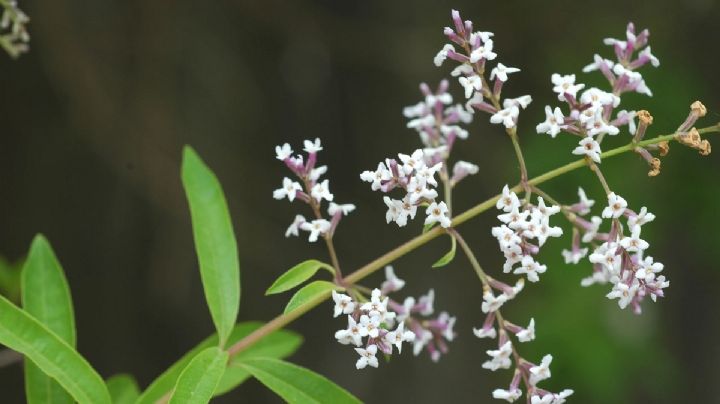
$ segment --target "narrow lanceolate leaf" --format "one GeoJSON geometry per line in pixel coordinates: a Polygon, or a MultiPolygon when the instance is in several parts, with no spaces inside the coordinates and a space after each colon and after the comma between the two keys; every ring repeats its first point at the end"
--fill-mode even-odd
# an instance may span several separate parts
{"type": "Polygon", "coordinates": [[[240,271],[236,241],[228,209],[221,185],[213,173],[190,147],[186,146],[183,151],[182,180],[190,208],[194,238],[205,295],[213,321],[220,337],[220,345],[224,345],[235,324],[239,308],[240,292],[240,271]]]}
{"type": "Polygon", "coordinates": [[[316,303],[325,299],[330,295],[333,289],[339,290],[343,289],[332,283],[325,281],[315,281],[298,290],[288,303],[284,311],[285,314],[289,313],[296,310],[306,308],[310,306],[314,306],[316,303]]]}
{"type": "Polygon", "coordinates": [[[456,238],[451,236],[451,248],[449,252],[447,253],[431,266],[434,268],[442,267],[448,264],[454,259],[456,251],[456,238]]]}
{"type": "Polygon", "coordinates": [[[210,347],[202,351],[194,358],[190,362],[179,376],[174,390],[169,402],[172,404],[205,404],[209,402],[213,395],[224,372],[228,359],[228,353],[216,347],[210,347]]]}
{"type": "Polygon", "coordinates": [[[301,403],[331,403],[335,404],[352,403],[361,403],[358,399],[323,376],[301,367],[284,361],[268,358],[252,358],[241,361],[240,365],[263,384],[290,404],[301,403]]]}
{"type": "Polygon", "coordinates": [[[139,388],[136,381],[131,375],[123,374],[118,374],[108,379],[106,382],[113,404],[133,404],[138,398],[140,394],[139,388]]]}
{"type": "Polygon", "coordinates": [[[329,271],[334,277],[335,271],[331,265],[312,259],[298,264],[279,277],[270,287],[266,292],[266,295],[281,293],[291,289],[301,284],[309,279],[321,268],[329,271]]]}
{"type": "Polygon", "coordinates": [[[5,298],[0,296],[0,343],[26,356],[45,373],[53,378],[79,403],[100,404],[110,404],[110,396],[103,380],[82,356],[58,336],[33,317],[10,302],[5,298]]]}
{"type": "MultiPolygon", "coordinates": [[[[297,333],[286,330],[277,330],[264,337],[254,344],[231,359],[215,393],[219,395],[231,390],[247,379],[249,375],[246,371],[236,366],[236,361],[240,359],[258,356],[278,358],[283,358],[292,354],[302,344],[302,337],[297,333]]],[[[137,404],[152,404],[172,390],[180,373],[197,354],[206,348],[218,345],[218,335],[213,335],[202,342],[185,355],[155,380],[145,391],[137,401],[137,404]]],[[[262,326],[261,322],[242,322],[235,327],[228,340],[228,345],[233,344],[262,326]]]]}
{"type": "MultiPolygon", "coordinates": [[[[41,235],[37,235],[33,240],[28,257],[23,267],[21,277],[21,293],[23,306],[26,312],[31,315],[70,346],[75,348],[76,340],[76,332],[72,301],[69,287],[61,266],[47,240],[41,235]]],[[[24,368],[26,397],[29,404],[60,403],[74,403],[72,397],[55,381],[47,375],[31,361],[26,358],[24,368]]]]}

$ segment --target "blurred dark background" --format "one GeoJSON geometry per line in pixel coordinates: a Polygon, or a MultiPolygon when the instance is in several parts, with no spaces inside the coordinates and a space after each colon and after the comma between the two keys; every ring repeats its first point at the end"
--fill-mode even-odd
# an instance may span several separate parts
{"type": "MultiPolygon", "coordinates": [[[[121,371],[134,373],[143,387],[188,349],[214,330],[202,295],[186,203],[179,178],[181,145],[192,144],[218,175],[225,188],[239,244],[243,286],[240,320],[268,320],[281,312],[288,296],[263,297],[263,292],[279,273],[306,258],[328,259],[322,245],[282,236],[300,206],[271,199],[286,171],[274,157],[273,146],[288,141],[298,150],[303,139],[321,137],[325,148],[319,159],[330,167],[331,186],[338,202],[354,202],[359,209],[342,223],[336,241],[343,267],[349,272],[420,232],[419,220],[402,230],[385,224],[382,198],[359,180],[358,174],[386,156],[414,150],[419,143],[414,131],[406,129],[401,107],[419,101],[418,83],[425,80],[434,86],[452,67],[435,68],[431,59],[446,41],[441,28],[450,24],[450,8],[457,8],[481,30],[494,31],[499,62],[522,69],[505,88],[505,95],[531,94],[535,102],[521,115],[520,132],[531,176],[570,161],[575,140],[535,135],[534,125],[544,119],[543,105],[556,104],[549,79],[552,72],[579,74],[579,81],[602,86],[602,75],[578,72],[597,53],[613,56],[603,37],[623,37],[627,21],[650,29],[652,50],[661,60],[660,69],[642,69],[654,97],[625,95],[622,108],[650,110],[656,119],[648,136],[670,133],[687,115],[689,103],[700,98],[710,111],[704,125],[720,121],[720,82],[717,76],[720,5],[712,0],[634,2],[518,1],[477,2],[397,1],[67,1],[19,2],[30,16],[31,52],[15,62],[0,56],[0,104],[2,131],[0,138],[0,254],[12,261],[23,257],[35,232],[46,233],[67,272],[77,312],[79,349],[105,377],[121,371]]],[[[551,351],[555,358],[547,389],[574,388],[579,403],[646,403],[719,402],[720,325],[717,320],[719,273],[718,156],[704,157],[674,144],[658,178],[647,178],[647,165],[632,154],[603,162],[608,182],[635,207],[646,206],[659,217],[643,233],[672,283],[665,300],[645,303],[645,314],[636,317],[605,298],[608,286],[581,288],[578,281],[590,273],[590,265],[568,266],[561,262],[560,249],[569,247],[569,237],[549,242],[541,258],[550,271],[506,308],[507,316],[523,325],[534,315],[537,322],[537,341],[520,347],[531,360],[551,351]]],[[[465,258],[459,255],[445,270],[430,270],[429,265],[446,251],[448,241],[442,238],[395,262],[396,270],[409,284],[402,296],[436,289],[436,307],[458,316],[457,339],[439,363],[407,353],[376,370],[355,371],[356,353],[334,342],[333,333],[344,325],[331,317],[331,304],[325,304],[289,326],[307,338],[292,360],[324,374],[368,402],[491,402],[491,391],[510,383],[510,371],[492,373],[480,368],[493,342],[475,339],[470,328],[482,324],[480,287],[465,258]]],[[[503,184],[517,182],[515,158],[506,136],[484,116],[473,123],[455,157],[477,163],[482,173],[462,183],[454,197],[458,212],[498,192],[503,184]]],[[[487,214],[460,227],[489,271],[498,275],[502,258],[490,233],[495,214],[487,214]]],[[[563,201],[574,202],[578,184],[600,201],[603,192],[588,170],[580,170],[544,186],[563,201]]],[[[0,369],[2,402],[23,402],[22,371],[17,365],[0,369]]],[[[278,402],[274,396],[252,380],[216,402],[278,402]]],[[[383,278],[379,273],[365,283],[376,286],[383,278]]],[[[611,138],[605,148],[628,141],[611,138]]],[[[459,100],[462,91],[453,83],[452,91],[459,100]]]]}

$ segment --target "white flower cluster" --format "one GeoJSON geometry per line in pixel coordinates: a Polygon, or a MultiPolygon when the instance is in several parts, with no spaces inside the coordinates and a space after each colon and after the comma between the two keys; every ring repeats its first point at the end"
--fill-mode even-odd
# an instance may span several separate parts
{"type": "Polygon", "coordinates": [[[578,263],[588,252],[588,248],[580,248],[580,242],[589,243],[593,250],[589,257],[594,269],[592,276],[583,279],[582,286],[589,286],[596,283],[601,284],[611,283],[613,287],[607,298],[618,299],[618,305],[623,309],[630,305],[637,314],[641,313],[641,301],[648,296],[654,301],[659,297],[664,297],[664,290],[670,283],[663,275],[658,275],[664,268],[663,264],[655,261],[651,256],[645,256],[649,243],[641,238],[642,226],[656,218],[643,206],[638,213],[628,209],[626,200],[615,193],[608,194],[608,205],[602,211],[602,218],[595,216],[588,221],[581,216],[588,214],[594,202],[586,198],[584,192],[580,191],[581,202],[570,207],[578,216],[573,221],[578,231],[573,239],[572,251],[562,251],[567,263],[578,263]],[[610,231],[606,233],[598,232],[604,219],[611,219],[610,231]],[[622,226],[620,218],[626,219],[626,226],[622,226]],[[623,230],[629,230],[630,234],[625,234],[623,230]]]}
{"type": "Polygon", "coordinates": [[[558,96],[558,100],[568,103],[569,113],[565,116],[559,107],[545,106],[546,120],[536,126],[537,132],[548,134],[552,137],[563,131],[582,138],[578,146],[573,150],[573,154],[587,156],[600,164],[600,143],[605,135],[618,135],[620,126],[627,125],[631,135],[636,135],[635,111],[619,110],[613,118],[613,110],[618,107],[621,101],[620,96],[626,92],[635,92],[652,96],[641,74],[634,70],[650,62],[654,66],[658,67],[659,61],[651,52],[649,46],[642,50],[633,61],[634,53],[647,45],[649,33],[646,29],[636,35],[634,25],[629,23],[626,32],[627,40],[605,39],[603,43],[613,46],[618,60],[614,62],[595,54],[593,63],[584,68],[583,73],[598,70],[608,79],[612,90],[608,92],[593,87],[584,91],[578,95],[579,91],[585,88],[585,84],[577,83],[575,74],[561,75],[556,73],[551,76],[554,91],[558,96]]]}
{"type": "Polygon", "coordinates": [[[394,346],[400,355],[403,342],[413,342],[413,351],[416,356],[426,348],[434,361],[439,360],[441,353],[448,351],[444,340],[451,341],[455,336],[453,328],[456,319],[443,312],[435,319],[419,318],[433,315],[434,294],[432,290],[417,301],[409,296],[402,305],[390,299],[387,294],[400,290],[406,282],[396,276],[391,266],[385,267],[386,279],[381,288],[372,290],[370,301],[360,303],[347,295],[333,291],[334,309],[334,317],[346,313],[348,321],[347,328],[337,331],[334,337],[342,344],[354,345],[356,351],[360,356],[356,363],[356,369],[362,369],[368,366],[378,367],[379,363],[375,355],[379,351],[387,355],[392,355],[394,346]]]}
{"type": "Polygon", "coordinates": [[[499,62],[492,70],[489,77],[493,84],[491,89],[484,76],[487,61],[495,60],[497,55],[494,51],[493,33],[481,31],[473,32],[473,23],[468,20],[463,22],[457,10],[452,10],[452,17],[455,29],[448,27],[444,28],[444,33],[450,41],[459,46],[461,51],[457,52],[453,44],[446,44],[436,56],[434,61],[437,66],[441,66],[444,61],[449,58],[461,63],[451,73],[464,88],[467,101],[466,106],[470,112],[474,108],[491,114],[490,123],[502,124],[508,129],[514,128],[517,124],[520,109],[524,109],[533,101],[529,95],[516,98],[507,98],[501,101],[500,96],[503,85],[508,79],[508,74],[519,72],[520,69],[506,66],[499,62]],[[490,103],[486,102],[485,98],[490,99],[490,103]]]}
{"type": "Polygon", "coordinates": [[[284,163],[296,176],[301,182],[294,181],[286,176],[283,180],[282,187],[273,191],[273,197],[279,200],[287,198],[291,202],[299,200],[310,205],[317,217],[313,220],[306,220],[304,216],[298,214],[286,231],[285,236],[298,236],[300,230],[307,231],[309,235],[309,242],[315,242],[320,236],[331,237],[342,217],[347,215],[355,209],[354,204],[338,204],[333,202],[334,196],[330,191],[328,179],[320,180],[321,176],[327,172],[327,166],[316,167],[317,159],[317,153],[323,149],[320,140],[316,138],[315,141],[304,140],[304,151],[309,154],[305,163],[302,155],[293,156],[293,151],[290,145],[286,143],[281,146],[276,146],[276,158],[284,163]],[[323,218],[320,208],[323,200],[329,202],[327,212],[330,220],[323,218]]]}
{"type": "Polygon", "coordinates": [[[442,80],[434,94],[426,83],[419,85],[425,99],[417,104],[403,108],[403,115],[409,119],[407,127],[416,130],[426,148],[435,148],[443,146],[450,148],[457,138],[466,139],[469,133],[458,124],[470,124],[474,115],[461,104],[451,105],[453,101],[452,95],[447,92],[449,84],[447,80],[442,80]]]}
{"type": "Polygon", "coordinates": [[[537,255],[549,237],[559,237],[564,233],[560,227],[554,227],[550,225],[550,217],[560,211],[560,206],[546,206],[542,197],[538,197],[536,206],[530,204],[523,208],[516,194],[509,190],[507,184],[503,189],[502,197],[496,202],[496,207],[504,211],[498,218],[503,224],[492,229],[492,234],[498,240],[500,248],[505,257],[506,261],[503,267],[503,272],[525,275],[530,282],[539,282],[539,275],[545,272],[547,267],[537,262],[533,256],[537,255]],[[532,243],[531,240],[537,240],[537,244],[532,243]],[[513,268],[517,264],[521,264],[518,268],[513,268]]]}
{"type": "Polygon", "coordinates": [[[21,54],[29,51],[29,45],[30,37],[25,26],[30,20],[28,16],[19,9],[15,0],[8,0],[1,3],[2,9],[2,16],[0,19],[0,30],[5,33],[0,34],[0,44],[11,57],[16,58],[21,54]]]}
{"type": "Polygon", "coordinates": [[[427,156],[422,149],[417,149],[410,155],[399,153],[400,163],[394,159],[387,159],[384,163],[380,162],[375,171],[365,171],[359,175],[363,181],[371,183],[371,189],[387,193],[398,187],[404,190],[406,194],[401,200],[393,199],[387,196],[383,197],[388,209],[386,216],[387,223],[394,222],[401,227],[407,224],[408,218],[414,219],[419,205],[427,204],[425,224],[439,223],[443,227],[447,228],[452,224],[448,214],[448,208],[445,202],[435,202],[438,194],[434,188],[438,185],[434,175],[443,167],[441,162],[430,165],[426,163],[427,156]]]}
{"type": "Polygon", "coordinates": [[[526,384],[528,401],[532,402],[557,404],[564,403],[566,398],[572,394],[572,390],[566,389],[559,393],[552,393],[537,387],[538,382],[548,379],[551,375],[549,367],[552,360],[552,355],[545,355],[539,365],[530,362],[521,357],[515,350],[513,343],[509,338],[509,334],[514,334],[519,342],[528,342],[535,339],[535,320],[531,319],[529,325],[524,328],[505,320],[498,322],[503,327],[498,333],[492,324],[496,321],[495,311],[491,311],[488,315],[482,329],[473,329],[475,335],[480,338],[496,338],[499,333],[498,349],[485,351],[490,358],[483,363],[482,367],[491,371],[502,369],[510,369],[513,365],[513,359],[516,360],[513,378],[508,389],[494,389],[493,398],[514,402],[522,396],[522,391],[519,386],[522,381],[526,384]]]}

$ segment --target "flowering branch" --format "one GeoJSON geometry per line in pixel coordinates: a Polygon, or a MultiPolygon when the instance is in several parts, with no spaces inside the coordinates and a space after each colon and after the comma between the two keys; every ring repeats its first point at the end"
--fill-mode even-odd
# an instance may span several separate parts
{"type": "MultiPolygon", "coordinates": [[[[434,228],[418,236],[391,250],[346,276],[344,280],[345,284],[350,286],[358,282],[399,258],[413,251],[417,248],[444,234],[444,230],[440,228],[434,228]]],[[[310,303],[297,310],[278,316],[228,348],[228,353],[233,357],[254,344],[270,333],[284,327],[303,315],[308,311],[330,298],[331,294],[329,291],[320,295],[310,303]]],[[[564,165],[528,180],[528,184],[536,186],[556,178],[587,165],[587,159],[580,159],[564,165]]],[[[498,194],[478,204],[453,218],[451,227],[456,227],[492,208],[503,194],[498,194]]],[[[646,146],[653,145],[674,140],[679,133],[664,135],[638,142],[638,146],[646,146]]],[[[602,158],[607,159],[630,151],[635,147],[632,143],[608,151],[601,154],[602,158]]],[[[703,134],[720,133],[720,122],[718,124],[697,130],[703,134]]],[[[509,189],[515,192],[523,191],[521,184],[509,189]]]]}

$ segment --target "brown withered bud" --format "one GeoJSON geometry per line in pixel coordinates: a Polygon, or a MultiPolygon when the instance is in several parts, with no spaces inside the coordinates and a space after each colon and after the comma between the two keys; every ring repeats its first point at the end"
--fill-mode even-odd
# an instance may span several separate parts
{"type": "Polygon", "coordinates": [[[652,124],[653,122],[653,118],[651,114],[646,110],[641,110],[637,112],[637,116],[640,122],[645,124],[646,126],[652,124]]]}
{"type": "Polygon", "coordinates": [[[665,141],[658,143],[657,147],[658,147],[659,152],[660,156],[666,156],[669,152],[669,143],[668,141],[665,141]]]}
{"type": "Polygon", "coordinates": [[[698,101],[693,102],[691,105],[691,111],[696,114],[697,114],[698,117],[703,117],[706,115],[707,111],[706,107],[698,100],[698,101]]]}
{"type": "Polygon", "coordinates": [[[648,173],[648,176],[653,177],[654,177],[660,174],[661,162],[658,158],[653,158],[649,163],[651,169],[648,173]]]}
{"type": "Polygon", "coordinates": [[[711,145],[709,141],[705,139],[703,139],[700,143],[700,148],[699,146],[700,153],[701,155],[706,156],[710,154],[711,152],[711,145]]]}

